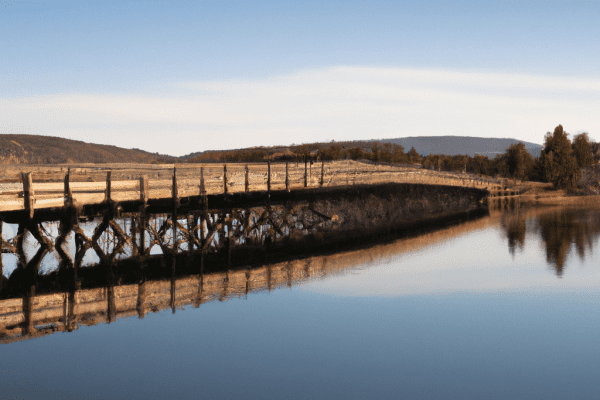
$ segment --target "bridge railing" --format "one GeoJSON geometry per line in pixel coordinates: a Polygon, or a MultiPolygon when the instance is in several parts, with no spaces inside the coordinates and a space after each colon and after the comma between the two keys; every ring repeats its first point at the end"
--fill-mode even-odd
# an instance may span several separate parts
{"type": "Polygon", "coordinates": [[[130,168],[102,167],[79,168],[62,172],[63,176],[55,171],[51,174],[42,170],[21,173],[21,182],[0,183],[0,211],[40,208],[60,207],[72,200],[80,204],[97,204],[109,199],[115,202],[133,200],[162,198],[199,196],[203,190],[208,195],[213,194],[284,190],[296,190],[305,188],[334,187],[353,185],[390,183],[416,183],[481,188],[500,190],[507,185],[505,181],[468,174],[434,171],[414,167],[374,164],[346,160],[331,162],[317,162],[198,164],[186,164],[168,168],[164,166],[154,166],[130,168]]]}

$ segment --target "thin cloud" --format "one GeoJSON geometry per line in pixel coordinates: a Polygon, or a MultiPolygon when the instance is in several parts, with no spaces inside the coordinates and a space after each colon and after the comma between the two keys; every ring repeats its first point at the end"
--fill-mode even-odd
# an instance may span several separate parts
{"type": "Polygon", "coordinates": [[[15,124],[30,124],[32,131],[100,143],[116,139],[112,144],[174,154],[209,149],[296,143],[324,140],[349,140],[417,135],[459,135],[493,137],[508,137],[541,143],[544,133],[560,123],[570,132],[588,131],[593,139],[599,140],[600,124],[595,116],[600,104],[600,80],[586,78],[552,77],[443,70],[353,67],[337,67],[302,71],[258,80],[195,81],[164,84],[159,94],[60,94],[28,97],[9,101],[1,99],[0,119],[15,124]],[[144,144],[140,145],[140,135],[144,136],[144,144]]]}

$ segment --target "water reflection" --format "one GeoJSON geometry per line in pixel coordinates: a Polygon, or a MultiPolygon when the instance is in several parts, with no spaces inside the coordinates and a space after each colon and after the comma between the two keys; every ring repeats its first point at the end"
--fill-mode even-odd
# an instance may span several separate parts
{"type": "MultiPolygon", "coordinates": [[[[72,331],[83,325],[93,325],[136,316],[143,319],[148,313],[169,309],[173,312],[187,306],[198,307],[204,303],[248,296],[252,293],[302,286],[311,290],[363,295],[388,296],[457,292],[490,291],[551,287],[556,278],[547,273],[547,264],[562,278],[572,249],[576,250],[581,262],[589,259],[600,235],[600,209],[540,209],[523,207],[517,203],[485,217],[443,229],[369,248],[255,266],[231,266],[231,247],[224,242],[226,251],[221,253],[182,252],[102,262],[83,268],[73,268],[72,264],[64,265],[48,274],[32,275],[36,268],[20,267],[4,283],[4,300],[0,300],[0,335],[4,342],[39,336],[58,331],[72,331]],[[542,245],[546,259],[537,254],[537,243],[542,245]]],[[[37,265],[46,252],[45,247],[40,247],[30,260],[19,260],[24,265],[37,265]]],[[[578,288],[588,277],[574,274],[569,284],[578,288]]]]}
{"type": "Polygon", "coordinates": [[[565,262],[572,249],[576,250],[580,260],[584,261],[586,257],[591,253],[595,243],[600,235],[600,212],[596,210],[574,209],[566,209],[568,210],[555,211],[542,214],[536,220],[536,228],[545,245],[546,255],[548,264],[554,269],[559,277],[563,275],[565,266],[565,262]]]}
{"type": "Polygon", "coordinates": [[[565,265],[571,250],[575,250],[582,263],[591,253],[595,243],[600,235],[600,208],[540,208],[524,207],[516,202],[504,208],[501,214],[501,224],[508,246],[509,253],[514,256],[518,252],[522,252],[525,246],[527,233],[542,240],[548,265],[553,269],[559,278],[564,274],[565,265]]]}

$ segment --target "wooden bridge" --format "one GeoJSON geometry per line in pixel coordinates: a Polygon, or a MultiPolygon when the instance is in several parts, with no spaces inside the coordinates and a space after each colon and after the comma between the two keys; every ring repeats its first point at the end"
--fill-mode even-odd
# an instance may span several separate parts
{"type": "Polygon", "coordinates": [[[176,203],[193,198],[200,198],[207,195],[224,195],[240,193],[265,193],[266,197],[277,191],[297,191],[306,189],[338,187],[387,183],[406,183],[468,187],[488,190],[491,197],[518,195],[516,190],[508,188],[505,181],[475,175],[433,171],[418,168],[370,164],[352,161],[335,161],[337,162],[301,163],[224,164],[186,164],[172,167],[162,166],[103,165],[63,166],[22,166],[19,175],[13,177],[11,182],[0,183],[0,212],[25,211],[32,218],[36,209],[50,209],[73,205],[81,206],[106,203],[136,202],[145,205],[155,202],[173,199],[176,203]]]}

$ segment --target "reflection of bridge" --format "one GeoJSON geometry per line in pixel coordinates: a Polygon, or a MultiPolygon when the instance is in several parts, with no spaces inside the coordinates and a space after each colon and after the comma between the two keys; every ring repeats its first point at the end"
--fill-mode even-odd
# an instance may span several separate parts
{"type": "MultiPolygon", "coordinates": [[[[491,223],[490,218],[484,218],[424,234],[419,236],[359,250],[349,251],[281,262],[255,268],[245,267],[234,270],[223,269],[213,272],[177,277],[173,275],[163,256],[157,258],[165,273],[172,276],[156,280],[146,279],[153,267],[147,258],[147,267],[135,277],[136,283],[118,285],[114,284],[127,276],[109,276],[101,271],[95,275],[99,280],[93,288],[62,290],[51,293],[35,295],[30,289],[22,297],[0,300],[0,342],[4,343],[38,337],[57,332],[76,330],[80,326],[86,326],[115,321],[117,318],[144,317],[147,313],[170,309],[174,312],[185,306],[199,307],[203,303],[213,301],[224,301],[253,293],[298,285],[312,279],[320,279],[332,275],[344,273],[360,265],[368,265],[377,260],[395,256],[404,252],[422,249],[477,229],[483,229],[491,223]]],[[[198,260],[184,257],[177,260],[176,271],[189,264],[198,264],[198,260]]]]}

